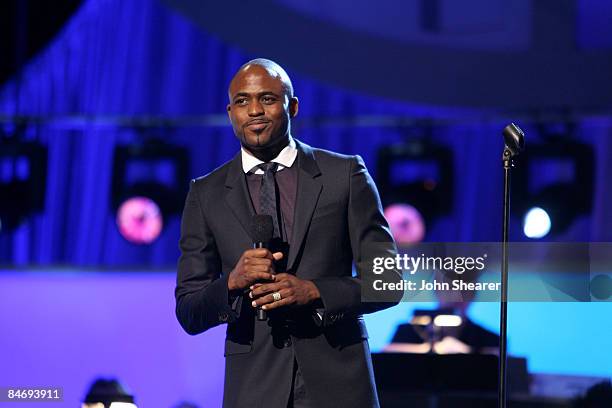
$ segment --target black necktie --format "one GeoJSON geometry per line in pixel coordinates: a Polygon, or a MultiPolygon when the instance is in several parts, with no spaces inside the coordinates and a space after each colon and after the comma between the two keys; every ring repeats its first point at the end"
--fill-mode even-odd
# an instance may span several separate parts
{"type": "Polygon", "coordinates": [[[275,179],[275,175],[278,165],[277,163],[270,162],[258,165],[259,168],[265,172],[262,178],[260,192],[260,213],[270,215],[272,216],[274,227],[274,238],[280,238],[279,220],[278,216],[277,201],[277,191],[275,179]]]}

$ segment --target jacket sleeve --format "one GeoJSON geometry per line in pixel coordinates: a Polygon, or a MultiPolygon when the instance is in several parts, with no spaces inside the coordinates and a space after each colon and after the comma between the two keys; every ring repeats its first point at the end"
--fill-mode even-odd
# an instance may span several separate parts
{"type": "MultiPolygon", "coordinates": [[[[372,260],[376,257],[395,257],[397,253],[396,247],[386,220],[383,214],[381,202],[374,182],[369,174],[361,157],[356,155],[351,161],[349,180],[348,224],[352,254],[356,269],[356,277],[337,277],[321,278],[313,280],[320,292],[323,308],[318,311],[324,326],[328,326],[340,320],[346,315],[356,315],[366,313],[370,313],[396,305],[401,298],[402,293],[395,294],[392,299],[388,299],[387,293],[381,301],[362,301],[362,285],[369,285],[373,281],[372,260]]],[[[399,270],[391,270],[382,275],[375,277],[390,282],[398,282],[402,278],[399,270]]]]}
{"type": "Polygon", "coordinates": [[[177,272],[177,283],[175,291],[176,307],[176,315],[179,322],[186,332],[193,335],[200,333],[220,324],[233,321],[237,318],[243,296],[231,296],[228,290],[228,274],[222,274],[221,262],[214,237],[206,222],[204,211],[198,196],[196,181],[192,180],[182,216],[180,241],[179,246],[181,253],[178,263],[177,272]]]}

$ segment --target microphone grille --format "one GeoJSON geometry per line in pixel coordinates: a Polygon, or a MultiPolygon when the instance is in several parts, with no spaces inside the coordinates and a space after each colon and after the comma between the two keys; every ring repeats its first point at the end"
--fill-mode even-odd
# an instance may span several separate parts
{"type": "Polygon", "coordinates": [[[266,243],[272,240],[274,232],[273,220],[271,215],[260,214],[253,216],[250,227],[251,233],[251,237],[254,242],[262,242],[266,243]]]}

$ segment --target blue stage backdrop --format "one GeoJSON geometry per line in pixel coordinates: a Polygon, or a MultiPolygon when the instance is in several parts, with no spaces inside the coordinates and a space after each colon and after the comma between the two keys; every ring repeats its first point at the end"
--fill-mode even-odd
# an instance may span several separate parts
{"type": "MultiPolygon", "coordinates": [[[[0,93],[0,113],[7,114],[40,115],[90,115],[98,117],[141,115],[225,115],[228,81],[235,69],[252,56],[197,28],[181,15],[154,0],[89,0],[51,44],[25,68],[20,81],[7,84],[0,93]]],[[[14,234],[0,234],[0,254],[3,263],[14,264],[132,265],[145,264],[153,266],[174,264],[177,256],[178,221],[176,217],[170,219],[160,239],[151,247],[137,247],[125,242],[117,232],[109,201],[113,149],[119,143],[142,140],[141,133],[112,121],[92,124],[85,118],[80,122],[53,121],[27,128],[27,138],[40,141],[50,148],[45,212],[32,219],[14,234]]],[[[501,130],[506,123],[495,120],[469,120],[478,113],[473,110],[415,105],[358,94],[306,77],[297,66],[287,65],[302,105],[295,129],[295,136],[314,145],[362,156],[374,174],[378,147],[402,140],[405,136],[404,129],[380,126],[313,125],[309,120],[323,117],[348,118],[364,115],[401,115],[409,117],[464,118],[464,123],[434,127],[429,138],[450,147],[454,154],[455,193],[452,213],[431,228],[429,239],[445,241],[491,241],[499,239],[501,206],[501,130]]],[[[591,217],[579,219],[562,239],[581,240],[609,240],[612,235],[612,192],[605,181],[612,172],[611,163],[610,120],[598,118],[577,123],[577,137],[593,145],[596,152],[596,186],[591,217]]],[[[239,147],[228,125],[161,128],[154,133],[171,143],[188,147],[191,154],[191,177],[203,175],[232,157],[239,147]]],[[[424,79],[407,77],[399,86],[408,88],[424,79]]],[[[537,133],[533,127],[525,126],[532,139],[537,133]]]]}
{"type": "MultiPolygon", "coordinates": [[[[216,119],[225,115],[227,86],[233,72],[251,57],[268,57],[287,67],[300,101],[300,113],[295,123],[295,136],[309,144],[362,156],[376,179],[376,153],[379,148],[412,137],[405,129],[362,120],[393,116],[430,119],[437,123],[426,137],[452,149],[455,190],[451,213],[430,227],[428,238],[433,241],[497,241],[501,234],[502,152],[501,130],[506,123],[494,115],[495,105],[485,110],[417,104],[357,92],[325,79],[326,63],[317,59],[316,49],[291,49],[296,54],[308,54],[318,61],[321,75],[313,80],[312,65],[301,67],[298,59],[278,54],[257,55],[196,26],[188,18],[155,0],[88,0],[52,43],[23,69],[21,76],[0,89],[0,115],[32,115],[47,120],[25,127],[25,138],[48,145],[49,158],[45,209],[12,233],[0,230],[0,264],[10,266],[0,271],[0,324],[9,334],[0,337],[1,362],[0,384],[59,381],[73,403],[79,399],[94,374],[119,374],[141,397],[142,406],[167,406],[183,396],[213,407],[220,403],[223,328],[194,338],[182,333],[173,316],[173,267],[178,256],[179,217],[170,217],[159,240],[149,247],[130,244],[118,234],[110,202],[114,147],[144,140],[143,130],[116,120],[129,117],[211,115],[212,125],[164,126],[147,131],[173,145],[184,146],[190,151],[190,177],[202,176],[232,157],[239,147],[228,124],[216,119]],[[152,396],[166,383],[169,389],[157,403],[152,396]],[[52,273],[57,264],[70,265],[71,273],[52,273]],[[321,123],[320,118],[343,118],[344,123],[321,123]],[[9,269],[39,269],[39,273],[9,271],[9,269]],[[132,269],[137,273],[158,270],[158,274],[123,274],[132,269]]],[[[546,304],[510,306],[510,352],[528,357],[534,371],[610,376],[610,304],[546,304]]],[[[578,218],[559,240],[604,241],[612,240],[612,192],[608,180],[612,174],[612,118],[608,116],[578,119],[574,137],[593,146],[595,153],[595,187],[591,214],[578,218]]],[[[404,304],[368,318],[374,351],[381,348],[389,339],[396,324],[407,320],[412,306],[404,304]]],[[[493,330],[497,325],[495,304],[479,304],[473,306],[473,318],[493,330]]],[[[580,45],[610,46],[582,25],[580,30],[580,45]]],[[[435,79],[407,76],[395,86],[408,88],[435,79]]],[[[512,222],[513,239],[520,239],[519,219],[512,222]]],[[[529,137],[539,134],[536,127],[529,124],[523,127],[529,137]]],[[[599,23],[593,26],[609,36],[611,26],[599,23]]],[[[282,3],[299,9],[299,2],[287,1],[282,3]]],[[[474,94],[492,92],[474,87],[474,94]]]]}

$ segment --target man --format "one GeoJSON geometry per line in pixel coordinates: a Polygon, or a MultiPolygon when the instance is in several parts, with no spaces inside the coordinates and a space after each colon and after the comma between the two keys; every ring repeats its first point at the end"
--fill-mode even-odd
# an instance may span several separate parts
{"type": "Polygon", "coordinates": [[[176,311],[179,322],[188,333],[197,334],[222,323],[228,323],[225,347],[226,364],[224,407],[378,407],[366,331],[361,315],[389,306],[394,303],[361,303],[362,274],[367,272],[368,262],[374,255],[395,256],[395,246],[382,213],[379,197],[361,158],[342,155],[310,147],[292,138],[290,122],[298,114],[298,104],[288,74],[271,60],[256,59],[242,66],[230,83],[227,111],[235,133],[241,144],[241,151],[230,161],[206,176],[192,181],[183,216],[176,293],[176,311]],[[249,225],[254,214],[271,214],[273,221],[275,249],[252,249],[249,225]],[[260,307],[267,312],[267,320],[258,320],[256,309],[260,307]],[[352,261],[357,263],[357,276],[352,276],[352,261]]]}

